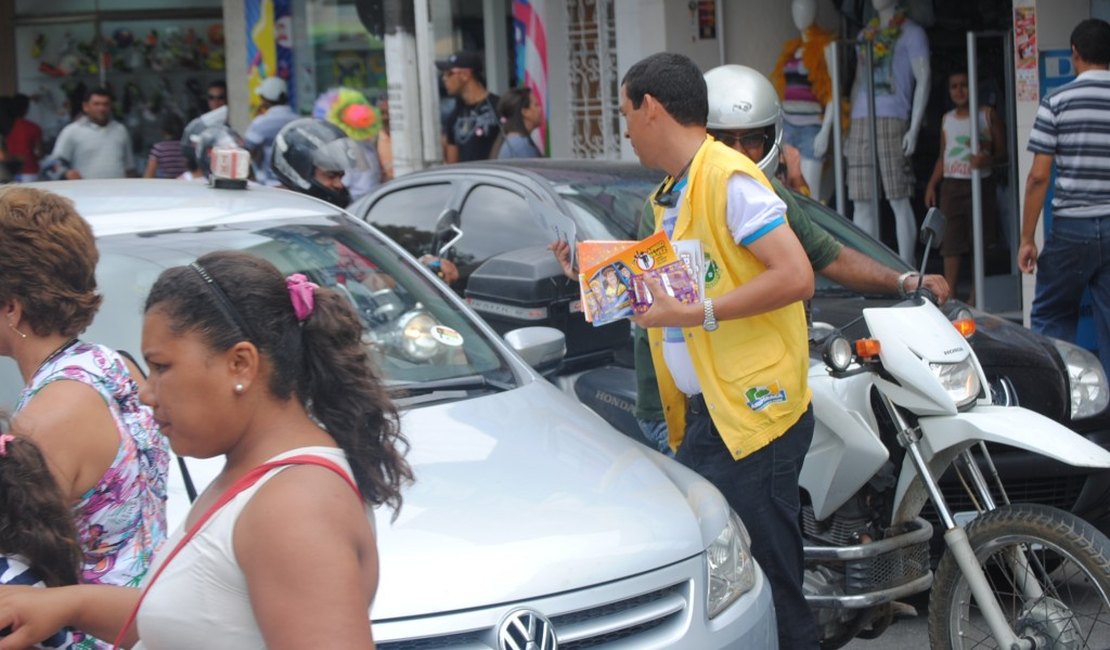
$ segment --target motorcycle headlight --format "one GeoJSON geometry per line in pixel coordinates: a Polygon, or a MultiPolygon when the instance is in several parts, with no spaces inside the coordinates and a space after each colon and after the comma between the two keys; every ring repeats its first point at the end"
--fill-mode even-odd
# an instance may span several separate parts
{"type": "Polygon", "coordinates": [[[442,350],[440,343],[432,336],[432,329],[439,324],[435,318],[424,311],[415,310],[403,314],[396,322],[396,334],[394,340],[396,348],[406,357],[415,362],[422,362],[430,360],[442,350]]]}
{"type": "Polygon", "coordinates": [[[750,550],[750,537],[738,515],[730,511],[729,523],[707,550],[708,584],[707,606],[708,616],[711,620],[754,586],[755,578],[754,562],[750,550]]]}
{"type": "Polygon", "coordinates": [[[976,399],[980,392],[981,387],[978,374],[970,356],[966,359],[956,363],[930,363],[929,367],[944,389],[953,400],[958,408],[968,405],[976,399]]]}
{"type": "Polygon", "coordinates": [[[1074,344],[1056,339],[1051,339],[1067,368],[1071,402],[1070,414],[1073,419],[1090,417],[1101,413],[1107,406],[1110,399],[1110,391],[1106,375],[1099,358],[1090,352],[1074,344]]]}

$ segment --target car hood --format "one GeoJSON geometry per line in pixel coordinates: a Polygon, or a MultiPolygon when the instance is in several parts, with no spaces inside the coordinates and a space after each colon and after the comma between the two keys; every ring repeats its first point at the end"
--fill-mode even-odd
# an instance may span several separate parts
{"type": "Polygon", "coordinates": [[[401,425],[412,446],[408,456],[417,481],[404,491],[404,506],[394,522],[388,509],[380,508],[376,514],[381,581],[371,616],[377,621],[505,603],[594,585],[659,568],[702,552],[724,527],[727,508],[721,495],[689,470],[619,433],[545,381],[535,381],[515,390],[404,411],[401,425]]]}

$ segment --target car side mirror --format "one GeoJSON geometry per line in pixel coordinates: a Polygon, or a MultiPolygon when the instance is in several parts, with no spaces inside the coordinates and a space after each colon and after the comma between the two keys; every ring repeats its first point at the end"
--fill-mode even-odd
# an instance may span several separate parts
{"type": "Polygon", "coordinates": [[[563,359],[566,353],[566,341],[565,334],[561,331],[552,327],[536,326],[515,329],[506,333],[503,338],[508,344],[525,362],[538,371],[542,372],[555,366],[563,359]]]}
{"type": "Polygon", "coordinates": [[[939,248],[944,235],[946,219],[942,212],[937,207],[932,207],[927,212],[923,221],[919,234],[919,241],[927,246],[934,248],[939,248]]]}
{"type": "Polygon", "coordinates": [[[443,257],[462,236],[463,232],[460,227],[461,222],[459,212],[453,208],[448,208],[442,211],[436,221],[433,243],[433,248],[438,256],[443,257]]]}

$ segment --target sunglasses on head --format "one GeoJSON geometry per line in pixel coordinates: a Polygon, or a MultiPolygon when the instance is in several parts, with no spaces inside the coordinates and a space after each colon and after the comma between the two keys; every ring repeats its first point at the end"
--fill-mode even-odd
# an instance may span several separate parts
{"type": "Polygon", "coordinates": [[[761,131],[753,132],[739,133],[732,131],[721,131],[713,130],[709,132],[715,139],[731,147],[740,146],[746,149],[752,149],[764,146],[767,142],[769,138],[768,133],[761,131]]]}

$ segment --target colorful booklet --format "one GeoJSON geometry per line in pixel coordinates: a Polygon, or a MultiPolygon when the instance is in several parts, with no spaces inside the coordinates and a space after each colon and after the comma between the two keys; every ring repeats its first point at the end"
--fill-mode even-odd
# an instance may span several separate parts
{"type": "Polygon", "coordinates": [[[687,249],[681,257],[664,232],[658,232],[641,241],[580,242],[577,252],[582,272],[579,277],[583,309],[587,320],[597,326],[647,311],[654,300],[644,278],[648,276],[656,277],[668,293],[686,304],[700,300],[701,291],[695,276],[683,258],[691,259],[700,269],[702,259],[699,253],[687,249]]]}

